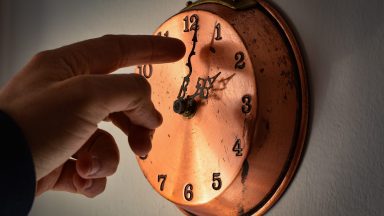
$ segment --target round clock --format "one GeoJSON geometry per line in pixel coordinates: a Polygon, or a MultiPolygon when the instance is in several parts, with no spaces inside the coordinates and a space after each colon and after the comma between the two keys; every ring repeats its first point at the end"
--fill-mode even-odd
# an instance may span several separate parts
{"type": "Polygon", "coordinates": [[[293,35],[280,15],[267,2],[252,0],[206,0],[189,3],[186,8],[163,23],[154,33],[159,36],[179,38],[185,43],[187,51],[183,59],[175,63],[152,65],[139,65],[136,72],[146,77],[152,86],[152,99],[163,116],[163,124],[155,131],[151,153],[144,157],[138,157],[139,164],[145,176],[154,189],[164,197],[178,206],[187,215],[239,215],[262,214],[274,204],[288,186],[298,165],[304,144],[307,130],[308,112],[307,83],[301,55],[293,35]]]}

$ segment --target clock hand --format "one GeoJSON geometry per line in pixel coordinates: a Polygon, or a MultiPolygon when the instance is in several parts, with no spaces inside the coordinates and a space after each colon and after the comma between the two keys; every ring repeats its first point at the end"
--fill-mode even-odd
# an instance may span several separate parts
{"type": "Polygon", "coordinates": [[[199,77],[196,86],[196,91],[193,95],[189,96],[191,98],[189,99],[193,99],[197,96],[200,96],[200,99],[208,99],[209,91],[213,86],[213,84],[221,73],[222,72],[218,72],[215,76],[211,77],[207,76],[209,77],[206,79],[199,77]]]}
{"type": "Polygon", "coordinates": [[[183,79],[183,81],[178,94],[177,98],[174,102],[173,107],[174,112],[183,115],[187,117],[192,117],[194,114],[196,110],[197,105],[195,101],[188,99],[191,97],[187,96],[186,98],[187,89],[190,81],[190,77],[193,71],[191,59],[196,53],[195,51],[197,42],[198,42],[197,36],[197,32],[199,28],[198,23],[198,19],[197,15],[194,16],[195,20],[195,24],[190,29],[195,31],[194,32],[192,40],[193,43],[191,51],[188,57],[188,59],[186,65],[188,68],[188,73],[183,79]]]}
{"type": "Polygon", "coordinates": [[[213,86],[213,84],[221,73],[222,72],[218,72],[214,77],[209,77],[206,79],[199,77],[196,86],[196,92],[192,95],[187,96],[185,99],[181,98],[182,99],[177,99],[174,103],[174,107],[173,107],[175,112],[189,118],[193,117],[197,109],[197,103],[195,99],[195,97],[200,96],[200,99],[208,99],[209,91],[213,86]]]}
{"type": "Polygon", "coordinates": [[[215,34],[217,22],[215,22],[215,27],[213,31],[211,41],[209,47],[209,51],[213,53],[216,53],[216,50],[213,46],[215,38],[215,34]]]}
{"type": "MultiPolygon", "coordinates": [[[[207,99],[208,97],[209,91],[213,86],[213,84],[217,78],[221,73],[222,72],[218,72],[214,77],[209,77],[206,79],[199,77],[196,86],[196,92],[192,95],[189,97],[193,99],[197,96],[200,96],[200,99],[207,99]],[[208,83],[208,87],[207,85],[208,83]]],[[[216,30],[217,22],[215,22],[209,47],[210,52],[214,53],[212,54],[216,53],[216,51],[214,47],[213,47],[215,39],[215,34],[216,30]]],[[[211,64],[211,55],[209,55],[207,71],[207,75],[208,75],[210,70],[211,64]]]]}
{"type": "Polygon", "coordinates": [[[194,29],[194,34],[192,39],[193,43],[193,46],[189,55],[188,58],[186,65],[188,68],[188,73],[183,79],[183,81],[178,94],[177,99],[184,99],[187,91],[187,87],[188,87],[190,81],[190,77],[192,73],[192,64],[191,62],[192,56],[196,54],[195,50],[197,41],[197,36],[198,26],[197,24],[198,20],[196,20],[196,25],[194,29]]]}

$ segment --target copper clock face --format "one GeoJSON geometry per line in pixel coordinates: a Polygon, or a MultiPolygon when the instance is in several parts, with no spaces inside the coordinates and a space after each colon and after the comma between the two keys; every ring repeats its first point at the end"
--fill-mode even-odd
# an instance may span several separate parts
{"type": "Polygon", "coordinates": [[[168,64],[138,66],[136,72],[146,77],[152,87],[152,100],[163,116],[163,124],[156,130],[152,142],[152,151],[145,157],[137,158],[144,175],[155,190],[163,196],[174,203],[185,213],[191,215],[239,215],[264,214],[282,195],[293,177],[300,160],[306,137],[308,124],[308,91],[306,75],[299,47],[290,29],[278,12],[266,2],[262,0],[246,0],[242,1],[222,0],[201,0],[193,3],[182,11],[169,19],[156,30],[156,36],[180,38],[186,44],[186,54],[180,61],[168,64]]]}
{"type": "Polygon", "coordinates": [[[139,163],[145,175],[155,190],[168,199],[177,204],[190,205],[209,202],[223,192],[231,183],[239,172],[247,155],[250,144],[250,135],[248,131],[256,117],[257,103],[256,85],[252,63],[246,48],[238,34],[231,25],[221,18],[211,13],[203,11],[190,11],[176,15],[162,25],[157,31],[158,35],[178,38],[184,41],[186,46],[186,53],[183,59],[175,63],[156,65],[144,65],[139,67],[137,72],[146,76],[152,87],[152,99],[158,110],[162,113],[164,121],[154,134],[152,150],[146,158],[139,159],[139,163]],[[196,108],[189,116],[176,113],[174,109],[175,101],[192,97],[196,104],[196,108]]]}

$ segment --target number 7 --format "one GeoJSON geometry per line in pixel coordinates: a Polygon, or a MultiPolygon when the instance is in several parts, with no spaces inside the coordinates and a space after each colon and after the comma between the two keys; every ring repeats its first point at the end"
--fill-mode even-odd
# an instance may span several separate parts
{"type": "Polygon", "coordinates": [[[165,182],[167,177],[167,175],[158,175],[158,182],[160,182],[161,180],[160,187],[160,191],[163,191],[164,189],[165,182]]]}

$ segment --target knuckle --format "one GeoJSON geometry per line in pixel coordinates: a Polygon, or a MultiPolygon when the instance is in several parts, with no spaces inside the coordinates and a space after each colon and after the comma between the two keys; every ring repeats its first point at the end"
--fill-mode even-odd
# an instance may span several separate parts
{"type": "Polygon", "coordinates": [[[74,81],[72,84],[68,89],[71,89],[71,93],[72,99],[80,104],[87,104],[90,102],[94,101],[97,97],[97,84],[90,76],[86,75],[82,75],[82,76],[73,77],[74,81]]]}
{"type": "Polygon", "coordinates": [[[32,62],[37,63],[47,62],[47,63],[52,61],[52,60],[56,58],[56,52],[52,50],[45,50],[47,51],[42,51],[36,54],[32,57],[32,62]]]}
{"type": "Polygon", "coordinates": [[[111,134],[106,131],[98,129],[97,134],[98,132],[98,138],[97,138],[99,141],[97,149],[94,150],[96,155],[99,155],[99,158],[101,158],[102,166],[102,170],[101,174],[104,178],[104,176],[109,176],[115,173],[117,169],[119,163],[120,157],[118,148],[116,143],[115,140],[111,134]]]}
{"type": "Polygon", "coordinates": [[[101,37],[103,39],[112,39],[116,37],[116,35],[110,34],[106,34],[101,37]]]}
{"type": "Polygon", "coordinates": [[[53,56],[53,51],[51,50],[44,50],[46,51],[42,51],[34,55],[33,59],[38,60],[44,60],[53,56]]]}
{"type": "Polygon", "coordinates": [[[99,178],[97,179],[93,179],[93,185],[88,189],[84,191],[83,192],[84,195],[89,198],[93,198],[99,195],[105,191],[107,179],[105,178],[99,178]]]}
{"type": "Polygon", "coordinates": [[[104,130],[100,129],[98,129],[97,132],[102,138],[106,140],[106,142],[114,142],[114,139],[112,135],[108,132],[104,130]]]}
{"type": "Polygon", "coordinates": [[[110,176],[114,174],[117,170],[118,166],[118,162],[114,160],[114,161],[110,163],[108,171],[106,172],[106,176],[110,176]]]}
{"type": "Polygon", "coordinates": [[[143,76],[139,75],[135,75],[135,80],[137,91],[136,90],[137,93],[134,100],[132,102],[134,103],[133,110],[135,112],[130,114],[140,113],[144,113],[148,108],[148,104],[150,104],[151,96],[151,87],[149,83],[143,76]]]}
{"type": "Polygon", "coordinates": [[[137,88],[139,89],[142,94],[141,96],[147,97],[150,98],[151,94],[151,87],[148,81],[142,76],[138,74],[132,74],[135,82],[137,84],[137,88]]]}

